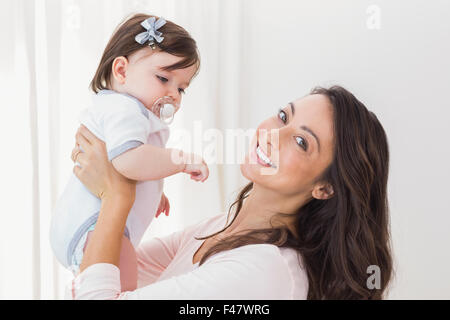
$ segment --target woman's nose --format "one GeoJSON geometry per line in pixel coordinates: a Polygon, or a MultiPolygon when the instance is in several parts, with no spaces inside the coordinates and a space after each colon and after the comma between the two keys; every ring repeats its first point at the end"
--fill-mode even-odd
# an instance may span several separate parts
{"type": "Polygon", "coordinates": [[[278,128],[273,128],[267,127],[265,128],[261,128],[258,132],[258,141],[259,145],[263,147],[263,149],[267,152],[269,157],[275,152],[278,151],[280,144],[280,129],[278,128]]]}

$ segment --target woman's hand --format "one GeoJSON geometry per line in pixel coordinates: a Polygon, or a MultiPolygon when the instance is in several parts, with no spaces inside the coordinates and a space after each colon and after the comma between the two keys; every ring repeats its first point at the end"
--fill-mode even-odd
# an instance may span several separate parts
{"type": "Polygon", "coordinates": [[[96,196],[102,200],[109,198],[118,198],[124,201],[129,201],[130,206],[134,203],[135,197],[135,186],[136,182],[123,176],[116,170],[108,159],[105,143],[89,131],[85,126],[81,125],[76,134],[76,145],[72,152],[72,159],[75,163],[78,162],[80,166],[76,164],[73,170],[74,173],[87,188],[96,196]]]}
{"type": "Polygon", "coordinates": [[[80,267],[80,272],[82,272],[91,265],[99,263],[108,263],[113,264],[119,267],[122,240],[127,218],[135,199],[135,186],[136,182],[125,177],[115,170],[112,164],[108,159],[105,143],[92,134],[85,126],[81,125],[76,134],[76,145],[72,152],[72,160],[76,163],[73,172],[88,189],[96,196],[101,199],[101,206],[98,219],[94,230],[87,244],[80,267]]]}

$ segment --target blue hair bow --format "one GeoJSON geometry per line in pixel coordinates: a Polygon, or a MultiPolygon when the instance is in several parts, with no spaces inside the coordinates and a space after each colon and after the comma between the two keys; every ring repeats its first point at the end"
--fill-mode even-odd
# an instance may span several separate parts
{"type": "Polygon", "coordinates": [[[161,17],[156,21],[156,17],[150,17],[142,22],[141,24],[147,31],[140,33],[134,37],[138,43],[143,44],[147,41],[149,41],[149,45],[155,50],[155,45],[154,41],[161,43],[165,37],[162,37],[162,32],[156,31],[161,27],[167,22],[161,17]]]}

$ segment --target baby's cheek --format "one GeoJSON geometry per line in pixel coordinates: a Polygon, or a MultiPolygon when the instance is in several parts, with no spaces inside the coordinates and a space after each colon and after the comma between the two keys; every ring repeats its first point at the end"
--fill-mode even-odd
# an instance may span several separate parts
{"type": "Polygon", "coordinates": [[[147,79],[143,78],[145,79],[137,79],[135,86],[139,91],[139,95],[148,102],[151,102],[152,99],[156,101],[157,100],[158,92],[160,91],[159,84],[154,79],[150,78],[151,79],[147,79]]]}

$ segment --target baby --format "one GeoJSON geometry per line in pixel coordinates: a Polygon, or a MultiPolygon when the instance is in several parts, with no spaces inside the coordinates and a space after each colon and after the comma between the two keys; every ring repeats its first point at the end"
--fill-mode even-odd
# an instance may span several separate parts
{"type": "MultiPolygon", "coordinates": [[[[79,121],[105,143],[109,159],[117,171],[126,177],[137,181],[135,202],[128,217],[122,243],[120,263],[122,291],[134,290],[137,285],[137,263],[134,248],[137,247],[154,216],[164,212],[168,213],[169,203],[163,192],[163,178],[182,172],[190,174],[192,179],[199,181],[205,181],[209,174],[208,168],[200,157],[177,150],[164,148],[170,132],[168,126],[178,109],[184,92],[199,69],[199,59],[196,43],[183,28],[169,21],[145,14],[136,14],[119,26],[111,38],[104,52],[94,78],[91,83],[91,88],[96,94],[93,98],[93,105],[82,112],[79,121]]],[[[57,203],[53,213],[50,234],[51,246],[59,262],[77,275],[90,233],[94,230],[102,201],[88,191],[75,175],[72,175],[57,203]]]]}

